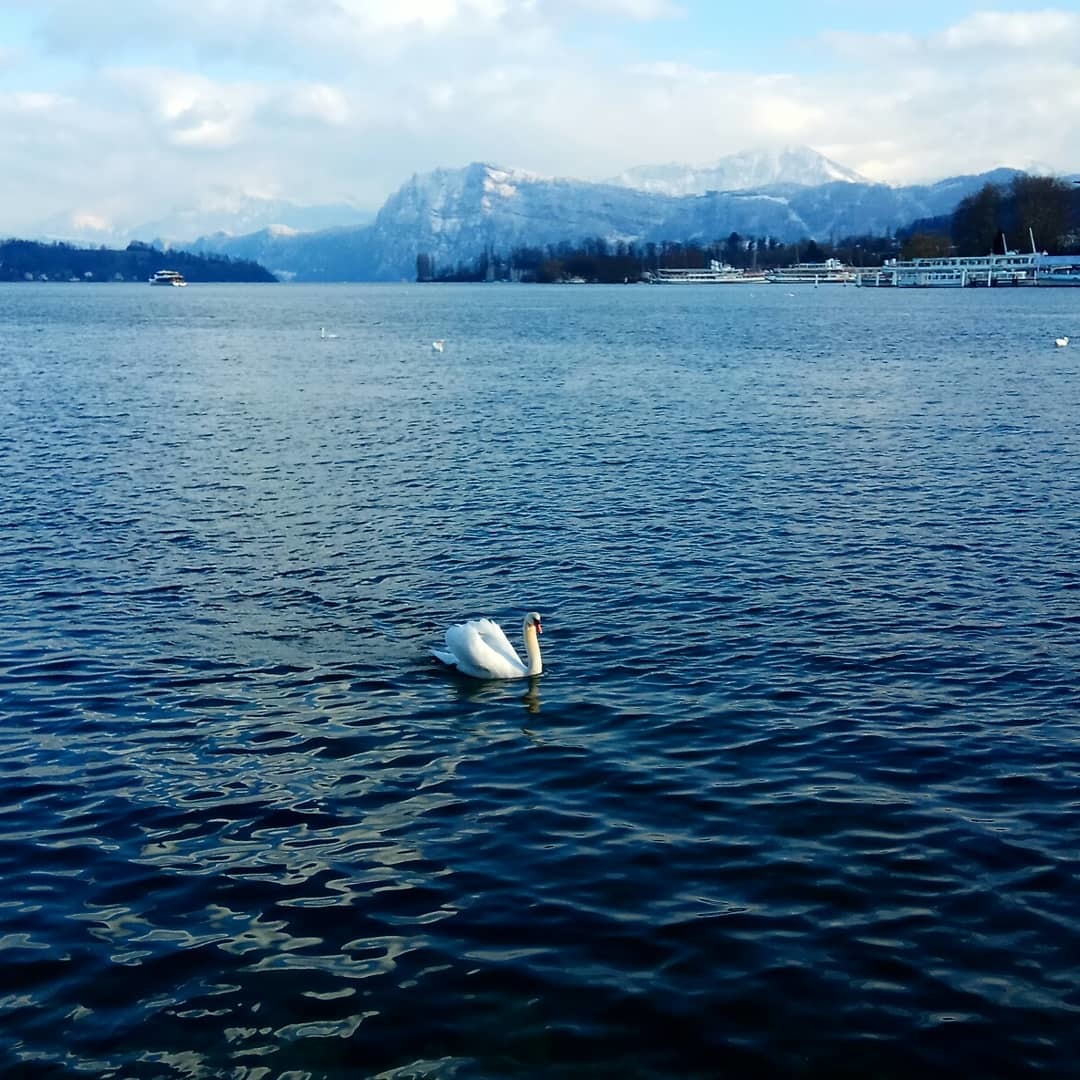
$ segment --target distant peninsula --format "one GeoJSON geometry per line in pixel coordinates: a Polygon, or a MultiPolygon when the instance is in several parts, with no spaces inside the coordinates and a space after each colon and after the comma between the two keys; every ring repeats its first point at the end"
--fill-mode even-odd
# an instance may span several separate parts
{"type": "Polygon", "coordinates": [[[273,283],[278,279],[258,262],[216,254],[197,254],[180,250],[162,250],[149,244],[133,242],[122,250],[78,246],[62,242],[47,243],[9,238],[0,242],[0,281],[13,282],[49,281],[56,282],[147,282],[152,274],[163,268],[178,270],[189,283],[273,283]]]}

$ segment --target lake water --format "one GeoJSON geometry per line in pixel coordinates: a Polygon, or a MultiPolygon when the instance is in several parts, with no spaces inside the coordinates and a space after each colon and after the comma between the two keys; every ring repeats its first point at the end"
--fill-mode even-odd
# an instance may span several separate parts
{"type": "Polygon", "coordinates": [[[327,1077],[1074,1076],[1080,1051],[1080,347],[1054,348],[1063,332],[1080,344],[1080,292],[1011,290],[936,292],[811,287],[225,286],[13,285],[0,287],[0,1066],[4,1077],[327,1077]],[[533,607],[543,613],[545,673],[533,681],[482,684],[451,674],[428,655],[451,621],[489,614],[520,644],[520,617],[533,607]]]}

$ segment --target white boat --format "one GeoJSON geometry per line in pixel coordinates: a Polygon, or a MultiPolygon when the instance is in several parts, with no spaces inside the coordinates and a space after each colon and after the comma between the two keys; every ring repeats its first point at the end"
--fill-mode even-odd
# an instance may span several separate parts
{"type": "Polygon", "coordinates": [[[766,279],[762,272],[742,270],[715,260],[711,260],[708,268],[659,268],[650,275],[650,282],[654,284],[741,284],[764,283],[766,279]]]}
{"type": "Polygon", "coordinates": [[[1000,255],[965,256],[886,261],[884,269],[892,275],[894,285],[903,288],[943,288],[988,287],[1034,285],[1041,277],[1040,266],[1041,256],[1034,252],[1028,253],[1009,251],[1000,255]]]}
{"type": "Polygon", "coordinates": [[[163,269],[156,272],[148,279],[150,285],[161,286],[182,287],[188,284],[180,272],[172,270],[163,269]]]}
{"type": "Polygon", "coordinates": [[[783,267],[768,271],[765,276],[770,283],[790,285],[797,284],[840,284],[845,285],[856,281],[856,271],[835,258],[828,258],[822,262],[802,263],[787,267],[783,267]]]}

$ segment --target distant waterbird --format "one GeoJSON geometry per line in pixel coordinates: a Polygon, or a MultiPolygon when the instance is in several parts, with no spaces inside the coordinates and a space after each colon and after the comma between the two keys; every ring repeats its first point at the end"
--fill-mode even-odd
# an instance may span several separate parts
{"type": "Polygon", "coordinates": [[[1066,347],[1069,343],[1070,340],[1068,336],[1062,336],[1055,339],[1055,345],[1058,347],[1066,347]]]}
{"type": "Polygon", "coordinates": [[[339,336],[335,333],[328,333],[324,327],[320,327],[320,338],[323,340],[332,340],[337,338],[339,336]]]}
{"type": "Polygon", "coordinates": [[[432,342],[432,350],[441,353],[444,351],[445,343],[445,339],[439,339],[432,342]]]}

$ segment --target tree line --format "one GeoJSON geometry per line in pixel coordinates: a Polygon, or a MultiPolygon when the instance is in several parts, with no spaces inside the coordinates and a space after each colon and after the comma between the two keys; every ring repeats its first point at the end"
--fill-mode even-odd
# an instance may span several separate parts
{"type": "Polygon", "coordinates": [[[702,269],[709,266],[712,260],[738,268],[766,270],[799,262],[820,262],[834,257],[852,265],[874,267],[898,253],[898,240],[891,234],[849,237],[831,244],[808,239],[793,244],[731,232],[726,238],[705,242],[697,240],[638,243],[591,238],[575,243],[566,241],[542,246],[519,246],[504,254],[488,248],[472,260],[462,260],[451,266],[438,266],[433,256],[423,253],[417,256],[417,281],[426,282],[516,281],[546,283],[579,279],[601,283],[638,282],[660,268],[702,269]]]}
{"type": "Polygon", "coordinates": [[[986,184],[977,192],[961,200],[951,215],[917,221],[902,234],[904,257],[978,256],[991,253],[1002,254],[1007,250],[1028,250],[1033,243],[1037,250],[1053,254],[1066,254],[1080,246],[1080,187],[1055,178],[1018,175],[1007,185],[986,184]]]}
{"type": "Polygon", "coordinates": [[[45,243],[26,240],[10,239],[0,242],[0,281],[46,280],[51,281],[147,281],[155,271],[165,268],[177,270],[190,282],[273,282],[277,279],[257,262],[220,255],[203,255],[177,250],[163,251],[149,244],[133,242],[123,249],[81,247],[63,242],[45,243]]]}

